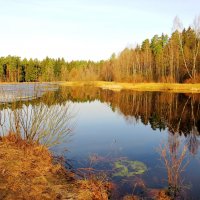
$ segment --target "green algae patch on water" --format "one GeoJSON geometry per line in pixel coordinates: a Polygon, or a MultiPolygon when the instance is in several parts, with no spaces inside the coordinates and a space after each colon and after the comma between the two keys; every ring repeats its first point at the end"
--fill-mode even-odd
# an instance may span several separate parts
{"type": "Polygon", "coordinates": [[[114,162],[114,168],[115,174],[114,172],[113,177],[130,177],[132,176],[144,174],[147,170],[147,167],[143,162],[130,160],[116,160],[118,161],[114,162]]]}

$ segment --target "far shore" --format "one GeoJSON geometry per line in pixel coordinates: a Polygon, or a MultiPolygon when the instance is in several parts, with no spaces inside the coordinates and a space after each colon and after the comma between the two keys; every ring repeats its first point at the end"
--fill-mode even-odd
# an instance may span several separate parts
{"type": "Polygon", "coordinates": [[[73,81],[69,82],[60,82],[59,85],[64,86],[78,86],[76,87],[85,86],[89,86],[98,87],[103,89],[107,89],[115,91],[127,90],[142,91],[162,91],[166,92],[183,93],[200,93],[200,83],[192,84],[169,83],[135,83],[115,82],[95,81],[73,81]]]}
{"type": "Polygon", "coordinates": [[[116,82],[96,81],[56,81],[52,82],[0,82],[0,85],[11,84],[31,84],[46,83],[57,84],[61,86],[76,87],[86,86],[90,86],[116,91],[126,90],[143,91],[160,91],[165,92],[184,93],[200,93],[200,83],[191,84],[181,83],[137,83],[117,82],[116,82]]]}

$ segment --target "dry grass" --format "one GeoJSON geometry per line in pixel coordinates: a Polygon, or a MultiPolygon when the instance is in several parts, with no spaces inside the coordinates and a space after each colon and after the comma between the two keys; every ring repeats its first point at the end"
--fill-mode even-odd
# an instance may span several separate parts
{"type": "Polygon", "coordinates": [[[94,81],[78,81],[74,82],[62,82],[58,83],[59,85],[64,86],[91,86],[98,87],[104,89],[108,89],[112,90],[119,91],[123,89],[133,90],[138,91],[163,91],[176,92],[189,93],[187,92],[196,93],[200,93],[200,84],[188,84],[168,83],[128,83],[114,82],[94,81]]]}
{"type": "Polygon", "coordinates": [[[11,200],[16,199],[20,200],[21,199],[41,200],[52,199],[83,199],[87,200],[92,199],[101,200],[108,199],[107,194],[106,187],[103,183],[93,182],[91,180],[81,181],[76,180],[73,174],[62,167],[62,165],[58,163],[54,163],[52,156],[46,147],[40,145],[36,143],[28,143],[24,140],[14,134],[10,134],[5,137],[0,138],[0,199],[11,200]],[[103,194],[103,199],[99,193],[103,194]]]}
{"type": "MultiPolygon", "coordinates": [[[[124,89],[139,91],[166,91],[178,93],[178,92],[185,93],[191,92],[192,93],[200,93],[200,83],[180,83],[136,83],[116,82],[96,81],[67,81],[69,82],[61,81],[55,81],[50,83],[57,84],[63,86],[91,86],[98,87],[103,89],[107,89],[117,91],[124,89]]],[[[0,82],[0,86],[2,84],[27,84],[38,83],[36,82],[28,82],[24,83],[14,82],[0,82]]],[[[38,82],[41,83],[47,83],[45,82],[38,82]]]]}
{"type": "MultiPolygon", "coordinates": [[[[148,196],[146,199],[163,200],[172,200],[172,198],[170,198],[170,197],[166,195],[166,191],[157,189],[151,191],[152,194],[149,194],[149,198],[148,196]]],[[[145,199],[145,198],[142,198],[138,196],[134,195],[125,195],[127,196],[123,197],[123,200],[138,200],[145,199]]]]}
{"type": "Polygon", "coordinates": [[[39,145],[35,143],[29,144],[25,141],[13,134],[9,134],[8,136],[1,139],[0,146],[0,199],[59,199],[63,196],[68,196],[67,192],[68,184],[65,183],[65,173],[60,164],[53,164],[52,157],[48,150],[43,146],[39,145]]]}
{"type": "Polygon", "coordinates": [[[108,200],[108,193],[107,191],[111,189],[111,185],[108,183],[107,183],[97,180],[90,178],[92,179],[81,180],[77,182],[80,184],[80,188],[79,193],[77,197],[77,199],[82,200],[108,200]]]}

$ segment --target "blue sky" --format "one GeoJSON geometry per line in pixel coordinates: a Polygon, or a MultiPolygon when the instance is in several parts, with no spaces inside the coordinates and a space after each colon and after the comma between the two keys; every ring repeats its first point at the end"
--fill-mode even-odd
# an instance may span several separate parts
{"type": "Polygon", "coordinates": [[[181,19],[185,27],[191,25],[195,16],[200,14],[200,0],[168,0],[164,1],[158,0],[0,0],[0,22],[1,26],[0,39],[0,56],[13,55],[17,55],[21,57],[33,58],[37,58],[41,59],[47,56],[56,58],[63,57],[67,60],[78,60],[76,59],[97,60],[106,59],[110,57],[113,52],[118,53],[126,47],[132,47],[138,43],[141,43],[144,39],[149,38],[156,34],[160,34],[164,33],[171,34],[173,20],[177,14],[181,19]]]}

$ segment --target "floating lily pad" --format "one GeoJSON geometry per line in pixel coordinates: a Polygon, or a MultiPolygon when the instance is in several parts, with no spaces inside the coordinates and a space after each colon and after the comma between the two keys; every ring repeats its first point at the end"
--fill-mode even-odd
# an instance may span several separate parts
{"type": "Polygon", "coordinates": [[[147,167],[144,163],[139,161],[125,160],[119,160],[114,163],[114,170],[116,171],[113,175],[113,177],[129,177],[142,174],[146,172],[147,171],[147,167]]]}

